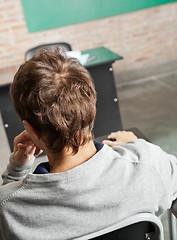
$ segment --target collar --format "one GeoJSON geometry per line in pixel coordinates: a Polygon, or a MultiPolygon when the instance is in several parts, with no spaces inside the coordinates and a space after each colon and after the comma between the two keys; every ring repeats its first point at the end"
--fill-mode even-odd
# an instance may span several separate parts
{"type": "MultiPolygon", "coordinates": [[[[33,173],[34,174],[49,174],[50,172],[50,167],[49,162],[43,162],[38,165],[33,173]]],[[[94,142],[95,146],[97,150],[97,152],[100,151],[103,146],[103,144],[99,142],[95,141],[94,142]]]]}

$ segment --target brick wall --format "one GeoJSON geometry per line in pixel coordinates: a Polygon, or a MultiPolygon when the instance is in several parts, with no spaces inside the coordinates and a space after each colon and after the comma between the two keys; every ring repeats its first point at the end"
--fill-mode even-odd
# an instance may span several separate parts
{"type": "MultiPolygon", "coordinates": [[[[89,22],[72,25],[34,33],[28,33],[22,7],[20,0],[0,0],[0,73],[10,71],[15,71],[16,67],[24,61],[24,53],[30,48],[44,43],[66,41],[71,44],[74,50],[81,50],[100,46],[104,46],[117,53],[124,56],[124,60],[114,64],[115,71],[125,71],[162,63],[177,59],[177,2],[173,3],[129,13],[89,22]]],[[[0,84],[3,81],[0,77],[0,84]]]]}

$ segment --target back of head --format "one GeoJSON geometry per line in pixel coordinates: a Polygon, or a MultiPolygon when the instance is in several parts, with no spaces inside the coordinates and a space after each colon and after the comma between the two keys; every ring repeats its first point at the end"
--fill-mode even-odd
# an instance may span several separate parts
{"type": "Polygon", "coordinates": [[[84,144],[93,138],[92,133],[96,110],[96,95],[94,85],[91,77],[87,70],[75,59],[69,58],[59,49],[55,49],[54,51],[42,50],[36,55],[20,67],[15,76],[10,90],[16,112],[17,112],[22,120],[26,120],[36,129],[43,139],[46,145],[52,152],[56,153],[61,152],[64,147],[72,148],[73,153],[77,153],[79,146],[84,144]]]}

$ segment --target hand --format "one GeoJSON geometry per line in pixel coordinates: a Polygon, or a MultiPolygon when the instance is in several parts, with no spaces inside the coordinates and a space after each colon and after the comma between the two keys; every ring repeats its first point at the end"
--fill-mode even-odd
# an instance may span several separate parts
{"type": "Polygon", "coordinates": [[[132,132],[128,131],[116,131],[118,132],[113,132],[108,136],[108,140],[104,140],[103,141],[104,144],[106,144],[110,146],[121,145],[131,141],[133,141],[137,139],[136,135],[132,132]],[[114,139],[114,141],[109,140],[110,139],[114,139]]]}
{"type": "Polygon", "coordinates": [[[34,157],[36,157],[41,154],[42,150],[37,147],[33,142],[28,134],[26,130],[25,129],[22,133],[15,137],[14,142],[14,152],[13,159],[15,164],[21,166],[26,164],[34,157]]]}

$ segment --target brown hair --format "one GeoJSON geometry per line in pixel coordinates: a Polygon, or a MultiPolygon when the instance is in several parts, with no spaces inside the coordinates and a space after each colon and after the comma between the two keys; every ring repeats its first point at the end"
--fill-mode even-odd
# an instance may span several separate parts
{"type": "Polygon", "coordinates": [[[56,153],[62,151],[64,147],[71,147],[74,154],[78,152],[79,146],[84,144],[93,138],[93,134],[92,134],[96,111],[96,95],[94,85],[91,77],[88,71],[75,59],[67,57],[65,53],[63,53],[61,49],[55,49],[54,51],[43,49],[31,59],[22,65],[20,67],[15,76],[12,84],[10,90],[14,105],[16,111],[22,120],[26,120],[37,130],[44,140],[46,145],[51,151],[56,153]]]}

